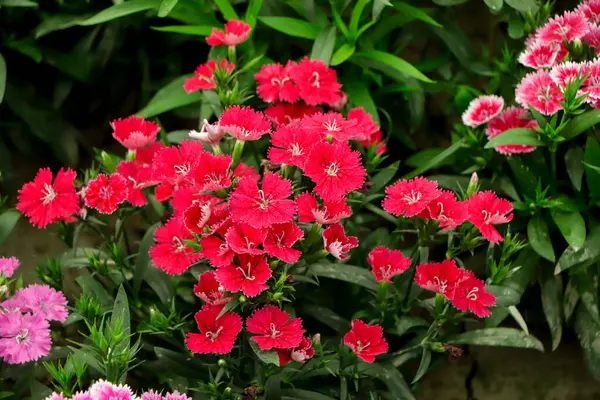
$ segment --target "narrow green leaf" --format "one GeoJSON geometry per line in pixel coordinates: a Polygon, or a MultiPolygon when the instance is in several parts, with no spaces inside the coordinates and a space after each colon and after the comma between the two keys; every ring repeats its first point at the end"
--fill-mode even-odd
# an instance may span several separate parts
{"type": "Polygon", "coordinates": [[[579,303],[580,297],[578,290],[573,280],[569,278],[569,280],[564,291],[563,308],[563,312],[565,321],[569,322],[573,314],[578,303],[579,303]]]}
{"type": "Polygon", "coordinates": [[[461,26],[455,22],[446,22],[443,28],[435,27],[429,27],[446,45],[462,66],[468,70],[478,75],[489,76],[495,75],[495,72],[488,67],[478,62],[473,50],[471,46],[472,42],[471,38],[467,36],[461,26]]]}
{"type": "Polygon", "coordinates": [[[330,309],[326,307],[320,305],[314,304],[310,304],[299,307],[303,314],[307,314],[309,315],[318,321],[328,326],[337,332],[341,334],[347,332],[351,326],[349,321],[340,316],[330,309]]]}
{"type": "Polygon", "coordinates": [[[345,43],[336,50],[332,57],[330,62],[331,66],[335,66],[339,65],[343,63],[347,60],[353,55],[355,51],[355,47],[345,43]]]}
{"type": "Polygon", "coordinates": [[[163,18],[169,15],[169,14],[177,4],[179,0],[162,0],[161,4],[160,5],[158,13],[158,17],[163,18]]]}
{"type": "Polygon", "coordinates": [[[516,307],[516,306],[513,305],[508,307],[508,310],[510,314],[517,323],[525,333],[529,335],[529,330],[527,325],[523,317],[519,311],[516,307]]]}
{"type": "Polygon", "coordinates": [[[279,366],[279,356],[275,350],[264,351],[259,348],[257,343],[252,340],[247,340],[251,348],[255,354],[263,363],[267,364],[271,364],[279,366]]]}
{"type": "Polygon", "coordinates": [[[501,307],[507,307],[518,304],[520,301],[521,295],[518,291],[513,288],[507,286],[495,285],[487,285],[486,290],[493,294],[496,298],[496,306],[501,307]]]}
{"type": "Polygon", "coordinates": [[[214,0],[219,10],[223,15],[224,18],[229,21],[230,20],[238,20],[240,19],[238,15],[234,9],[232,5],[231,0],[214,0]]]}
{"type": "Polygon", "coordinates": [[[542,216],[538,214],[529,221],[527,228],[528,241],[531,246],[539,255],[552,262],[556,260],[547,225],[542,216]]]}
{"type": "Polygon", "coordinates": [[[410,329],[419,327],[424,328],[429,326],[428,322],[423,319],[419,317],[408,316],[404,315],[406,316],[397,317],[393,328],[386,329],[386,333],[398,336],[402,336],[406,334],[410,329]]]}
{"type": "Polygon", "coordinates": [[[56,14],[45,17],[41,23],[35,28],[35,38],[38,39],[50,33],[57,31],[62,30],[78,25],[80,22],[90,18],[93,14],[88,14],[83,15],[61,14],[56,14]]]}
{"type": "Polygon", "coordinates": [[[506,4],[514,9],[523,13],[531,12],[535,15],[539,9],[539,7],[536,0],[505,0],[506,4]]]}
{"type": "Polygon", "coordinates": [[[180,107],[191,104],[198,103],[202,100],[202,92],[196,92],[188,94],[184,91],[183,87],[184,81],[192,76],[190,75],[186,75],[175,79],[158,91],[151,99],[145,107],[136,114],[141,117],[148,118],[174,109],[180,107]]]}
{"type": "Polygon", "coordinates": [[[386,6],[393,6],[393,4],[388,0],[375,0],[373,4],[372,13],[372,18],[373,20],[377,20],[382,12],[386,6]]]}
{"type": "Polygon", "coordinates": [[[129,15],[156,8],[161,4],[161,0],[128,0],[105,9],[88,19],[79,22],[79,25],[83,25],[86,26],[100,24],[106,22],[129,15]]]}
{"type": "Polygon", "coordinates": [[[579,213],[575,212],[567,213],[569,212],[563,212],[556,209],[551,209],[551,216],[569,245],[575,250],[579,250],[584,244],[586,237],[586,231],[585,220],[579,213]]]}
{"type": "Polygon", "coordinates": [[[396,161],[376,174],[371,180],[372,185],[371,188],[371,193],[376,193],[385,187],[385,185],[389,183],[394,177],[397,172],[399,167],[400,161],[396,161]]]}
{"type": "Polygon", "coordinates": [[[33,1],[25,0],[1,0],[0,3],[0,7],[38,7],[38,6],[37,2],[33,1]]]}
{"type": "Polygon", "coordinates": [[[492,12],[496,12],[500,11],[503,5],[503,0],[484,0],[485,4],[489,7],[492,12]]]}
{"type": "Polygon", "coordinates": [[[0,245],[4,243],[8,238],[10,234],[16,225],[21,216],[21,215],[18,211],[13,209],[9,209],[0,214],[0,245]]]}
{"type": "Polygon", "coordinates": [[[383,382],[388,388],[390,394],[390,398],[396,400],[415,400],[414,396],[403,376],[393,365],[383,365],[379,363],[370,364],[364,365],[363,373],[368,376],[370,376],[383,382]]]}
{"type": "Polygon", "coordinates": [[[171,278],[164,272],[162,270],[153,266],[147,269],[145,275],[144,279],[147,283],[154,291],[158,296],[163,304],[167,304],[171,301],[175,294],[175,292],[171,278]]]}
{"type": "Polygon", "coordinates": [[[562,136],[567,140],[571,140],[587,130],[600,122],[600,110],[591,110],[577,116],[569,121],[565,127],[561,132],[562,136]]]}
{"type": "Polygon", "coordinates": [[[5,60],[1,53],[0,54],[0,104],[2,104],[6,87],[7,73],[7,68],[5,60]]]}
{"type": "Polygon", "coordinates": [[[327,396],[317,392],[300,389],[285,389],[281,391],[282,398],[280,399],[285,400],[335,400],[334,398],[327,396]]]}
{"type": "Polygon", "coordinates": [[[538,138],[538,133],[533,130],[525,128],[514,128],[506,131],[488,141],[484,147],[488,149],[503,145],[518,145],[541,146],[545,146],[546,144],[538,138]]]}
{"type": "Polygon", "coordinates": [[[577,250],[572,247],[567,248],[560,257],[555,268],[555,274],[557,274],[576,265],[594,260],[600,257],[600,225],[591,229],[583,245],[580,249],[577,250]]]}
{"type": "Polygon", "coordinates": [[[422,355],[419,367],[416,374],[411,383],[412,384],[414,384],[422,378],[425,374],[429,368],[431,361],[431,352],[428,348],[423,347],[422,355]]]}
{"type": "Polygon", "coordinates": [[[586,182],[592,199],[600,199],[600,145],[596,139],[592,136],[588,136],[586,143],[584,158],[584,162],[586,182]]]}
{"type": "Polygon", "coordinates": [[[331,263],[327,264],[314,264],[310,266],[309,273],[321,277],[335,279],[359,285],[371,290],[376,291],[378,286],[373,277],[372,273],[368,270],[364,268],[356,266],[338,263],[331,263]]]}
{"type": "Polygon", "coordinates": [[[150,28],[156,31],[175,33],[188,35],[199,36],[209,36],[211,33],[213,28],[212,26],[190,25],[174,25],[172,26],[152,27],[150,28]]]}
{"type": "Polygon", "coordinates": [[[157,228],[162,224],[156,223],[149,228],[144,235],[140,243],[136,260],[133,281],[133,291],[136,296],[141,288],[141,284],[144,279],[146,272],[151,263],[149,251],[154,242],[154,234],[157,228]]]}
{"type": "Polygon", "coordinates": [[[101,284],[97,281],[91,276],[87,275],[82,275],[75,278],[75,280],[82,290],[82,292],[89,296],[93,297],[104,307],[110,307],[115,303],[112,297],[101,284]]]}
{"type": "MultiPolygon", "coordinates": [[[[408,16],[414,19],[420,20],[428,24],[438,27],[442,27],[442,25],[437,22],[424,11],[411,5],[404,2],[395,2],[394,7],[400,11],[403,15],[408,16]]],[[[502,0],[492,0],[494,1],[502,3],[502,0]]]]}
{"type": "Polygon", "coordinates": [[[453,6],[462,4],[467,2],[469,0],[433,0],[433,3],[443,6],[453,6]]]}
{"type": "Polygon", "coordinates": [[[111,324],[113,328],[114,328],[119,320],[120,320],[123,331],[127,337],[121,344],[121,350],[125,350],[130,343],[129,333],[130,335],[131,330],[130,326],[131,322],[129,306],[127,294],[123,286],[124,285],[120,285],[114,304],[113,309],[111,316],[111,324]]]}
{"type": "Polygon", "coordinates": [[[576,311],[575,324],[575,329],[584,353],[584,359],[589,371],[596,380],[600,380],[600,326],[587,311],[585,307],[579,306],[576,311]]]}
{"type": "Polygon", "coordinates": [[[256,24],[258,16],[260,13],[264,0],[250,0],[249,5],[248,5],[244,19],[247,24],[254,28],[256,24]]]}
{"type": "Polygon", "coordinates": [[[332,56],[333,50],[335,46],[336,36],[336,28],[334,25],[329,28],[324,30],[318,35],[313,44],[311,53],[310,58],[314,60],[322,60],[328,66],[332,56]]]}
{"type": "Polygon", "coordinates": [[[316,39],[319,35],[322,29],[317,25],[298,19],[286,17],[259,17],[258,20],[275,30],[290,36],[308,39],[316,39]]]}
{"type": "Polygon", "coordinates": [[[348,29],[349,33],[349,39],[354,40],[357,38],[358,28],[361,16],[365,8],[370,1],[371,0],[358,0],[354,6],[352,12],[348,29]]]}
{"type": "Polygon", "coordinates": [[[522,158],[516,157],[509,157],[507,161],[513,173],[514,179],[518,187],[521,194],[525,196],[535,198],[535,193],[538,182],[538,177],[533,172],[530,167],[523,162],[522,158]]]}
{"type": "Polygon", "coordinates": [[[562,281],[560,275],[554,275],[540,281],[541,291],[541,297],[542,305],[547,322],[549,326],[552,338],[552,349],[554,352],[560,343],[562,335],[563,307],[563,290],[562,281]]]}
{"type": "Polygon", "coordinates": [[[542,343],[535,337],[517,329],[509,328],[487,328],[466,332],[452,337],[446,342],[450,344],[463,344],[487,346],[526,348],[531,348],[543,352],[544,349],[542,343]]]}
{"type": "Polygon", "coordinates": [[[192,357],[188,352],[187,354],[178,352],[164,348],[158,347],[154,347],[154,351],[158,359],[155,366],[156,370],[168,371],[173,374],[182,377],[194,379],[206,379],[209,368],[206,364],[199,360],[198,357],[192,357]]]}
{"type": "Polygon", "coordinates": [[[438,166],[448,158],[452,156],[456,152],[464,146],[463,141],[457,141],[449,147],[440,153],[436,156],[431,158],[430,160],[411,172],[411,173],[405,175],[403,179],[410,179],[416,176],[421,175],[426,172],[438,166]]]}
{"type": "Polygon", "coordinates": [[[367,59],[376,62],[371,67],[382,70],[382,72],[386,73],[386,68],[381,68],[381,65],[391,68],[401,74],[413,77],[424,82],[431,83],[435,83],[411,64],[401,58],[389,53],[375,50],[369,50],[371,51],[360,52],[355,54],[356,57],[367,59]]]}
{"type": "Polygon", "coordinates": [[[581,191],[583,177],[584,171],[584,150],[578,147],[568,149],[565,155],[565,162],[568,174],[573,186],[577,191],[581,191]]]}

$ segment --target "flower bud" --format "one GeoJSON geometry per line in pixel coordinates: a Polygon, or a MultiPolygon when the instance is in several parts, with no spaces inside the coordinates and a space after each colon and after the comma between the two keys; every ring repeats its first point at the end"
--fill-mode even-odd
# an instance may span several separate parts
{"type": "Polygon", "coordinates": [[[225,134],[224,130],[220,126],[218,122],[211,125],[205,118],[202,123],[202,128],[200,132],[193,130],[189,132],[189,136],[200,141],[208,143],[213,146],[219,145],[218,144],[225,134]]]}
{"type": "Polygon", "coordinates": [[[242,304],[246,302],[247,300],[246,296],[242,295],[240,295],[238,299],[240,304],[242,304]]]}
{"type": "Polygon", "coordinates": [[[227,361],[224,359],[219,359],[218,362],[218,366],[222,368],[225,368],[227,365],[227,361]]]}
{"type": "Polygon", "coordinates": [[[320,333],[318,333],[313,336],[312,340],[315,345],[319,345],[321,342],[321,337],[320,333]]]}

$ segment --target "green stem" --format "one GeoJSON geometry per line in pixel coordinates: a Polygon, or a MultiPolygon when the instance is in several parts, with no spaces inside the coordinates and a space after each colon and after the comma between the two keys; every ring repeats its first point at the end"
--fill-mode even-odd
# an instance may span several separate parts
{"type": "Polygon", "coordinates": [[[421,246],[420,240],[415,246],[410,256],[411,262],[411,270],[409,279],[407,283],[406,294],[404,301],[404,307],[407,307],[414,280],[416,275],[416,265],[419,257],[418,252],[421,246]]]}
{"type": "Polygon", "coordinates": [[[557,179],[557,166],[556,153],[556,149],[554,145],[551,145],[550,152],[551,165],[552,181],[552,186],[556,191],[557,179]]]}
{"type": "Polygon", "coordinates": [[[236,64],[237,59],[236,54],[236,47],[234,46],[229,46],[228,49],[228,57],[230,62],[234,64],[236,64]]]}
{"type": "Polygon", "coordinates": [[[232,154],[232,165],[231,169],[233,170],[239,163],[240,162],[244,147],[244,141],[236,140],[232,154]]]}

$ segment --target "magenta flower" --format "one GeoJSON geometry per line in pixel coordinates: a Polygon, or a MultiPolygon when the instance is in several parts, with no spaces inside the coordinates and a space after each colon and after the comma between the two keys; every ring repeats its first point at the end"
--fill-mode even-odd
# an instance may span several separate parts
{"type": "Polygon", "coordinates": [[[7,364],[21,364],[38,359],[45,356],[49,353],[51,346],[50,330],[48,321],[40,314],[35,314],[15,312],[8,312],[4,313],[0,313],[0,356],[7,364]]]}
{"type": "Polygon", "coordinates": [[[0,276],[6,276],[4,277],[9,278],[14,274],[15,270],[19,268],[21,262],[15,257],[0,257],[0,276]]]}
{"type": "Polygon", "coordinates": [[[26,288],[20,290],[15,294],[14,299],[17,303],[21,305],[23,311],[35,314],[40,315],[45,319],[49,321],[53,320],[63,322],[67,319],[69,313],[66,307],[67,301],[63,293],[54,289],[47,285],[32,284],[26,288]]]}

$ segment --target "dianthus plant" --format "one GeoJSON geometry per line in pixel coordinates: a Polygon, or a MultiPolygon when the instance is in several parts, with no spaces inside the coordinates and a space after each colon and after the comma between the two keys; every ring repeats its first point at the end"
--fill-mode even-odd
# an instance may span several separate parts
{"type": "Polygon", "coordinates": [[[74,305],[85,340],[72,346],[74,357],[94,355],[89,367],[117,384],[131,377],[130,384],[155,389],[205,392],[209,398],[253,399],[260,395],[311,398],[318,395],[328,398],[378,398],[380,392],[391,398],[414,398],[405,375],[415,384],[427,370],[433,353],[462,354],[461,345],[483,343],[541,348],[539,341],[521,330],[508,328],[486,329],[463,333],[465,320],[489,316],[496,305],[508,310],[516,289],[501,285],[520,268],[514,257],[522,244],[505,230],[512,217],[513,205],[491,191],[480,191],[476,174],[457,193],[442,189],[436,181],[413,175],[394,180],[399,164],[388,162],[386,143],[378,125],[362,108],[353,108],[334,70],[321,61],[304,58],[281,65],[267,63],[240,50],[252,31],[242,21],[231,21],[207,39],[208,45],[226,47],[226,57],[208,60],[183,84],[182,92],[204,91],[205,102],[200,127],[184,138],[166,134],[159,123],[134,116],[112,121],[113,137],[128,150],[124,157],[99,151],[98,164],[77,177],[74,170],[43,170],[20,190],[17,208],[40,228],[55,223],[72,249],[40,270],[42,279],[60,285],[62,275],[56,266],[85,268],[90,272],[75,279],[84,292],[74,305]],[[82,232],[96,233],[103,241],[98,248],[81,248],[82,232]],[[130,234],[139,225],[150,226],[137,246],[130,234]],[[403,368],[420,356],[421,364],[416,375],[403,368]],[[129,335],[141,334],[141,345],[130,345],[129,335]],[[119,366],[114,351],[123,356],[125,367],[119,366]],[[120,340],[111,346],[111,335],[118,331],[120,340]],[[256,101],[250,79],[253,75],[256,83],[256,101]],[[111,324],[103,314],[112,308],[111,324]]]}

